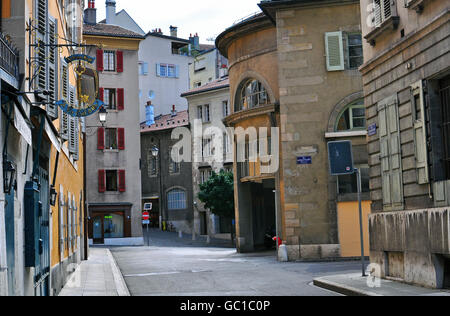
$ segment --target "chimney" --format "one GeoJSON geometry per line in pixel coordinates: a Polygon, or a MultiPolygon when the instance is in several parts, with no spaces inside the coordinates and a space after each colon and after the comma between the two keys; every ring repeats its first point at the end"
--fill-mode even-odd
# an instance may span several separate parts
{"type": "Polygon", "coordinates": [[[172,117],[177,115],[177,113],[175,105],[174,106],[173,104],[172,109],[171,115],[172,117]]]}
{"type": "Polygon", "coordinates": [[[96,15],[95,0],[89,0],[88,4],[88,8],[84,10],[84,23],[86,24],[95,25],[97,20],[96,15]]]}
{"type": "Polygon", "coordinates": [[[194,37],[190,36],[189,40],[191,44],[192,48],[192,49],[199,50],[200,46],[199,41],[199,37],[197,33],[193,36],[194,37]]]}
{"type": "Polygon", "coordinates": [[[171,24],[170,29],[170,35],[173,37],[178,37],[177,34],[177,29],[179,29],[175,26],[172,26],[171,24]]]}
{"type": "Polygon", "coordinates": [[[116,15],[116,4],[115,0],[106,0],[106,24],[114,24],[116,15]]]}

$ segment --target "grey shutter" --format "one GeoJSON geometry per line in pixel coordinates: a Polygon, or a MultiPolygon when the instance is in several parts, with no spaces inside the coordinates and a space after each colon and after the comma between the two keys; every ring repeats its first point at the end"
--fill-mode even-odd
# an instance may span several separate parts
{"type": "MultiPolygon", "coordinates": [[[[57,87],[58,79],[57,81],[58,76],[57,72],[58,66],[57,67],[58,55],[58,49],[55,47],[49,47],[48,64],[48,89],[50,93],[48,100],[47,109],[47,113],[51,119],[58,119],[58,108],[55,103],[58,97],[58,85],[57,87]]],[[[53,45],[57,45],[57,23],[55,19],[49,17],[49,44],[53,45]]]]}
{"type": "Polygon", "coordinates": [[[160,71],[160,65],[158,62],[156,65],[156,75],[160,77],[161,76],[160,71]]]}
{"type": "MultiPolygon", "coordinates": [[[[68,142],[69,140],[69,152],[72,154],[77,154],[78,150],[78,136],[77,138],[78,132],[78,119],[77,117],[69,116],[68,119],[68,131],[69,137],[68,142]]],[[[71,86],[69,90],[70,100],[70,105],[75,108],[75,87],[71,86]]]]}
{"type": "Polygon", "coordinates": [[[415,150],[415,154],[417,174],[417,179],[419,184],[424,184],[429,182],[428,163],[427,150],[426,129],[425,110],[424,99],[423,86],[422,81],[420,81],[411,86],[411,97],[412,113],[414,113],[414,130],[415,150]]]}
{"type": "MultiPolygon", "coordinates": [[[[69,75],[67,63],[62,59],[61,60],[61,78],[60,82],[61,90],[60,88],[61,94],[61,98],[67,102],[68,103],[70,103],[69,82],[69,75]]],[[[60,122],[60,135],[63,140],[68,140],[69,138],[69,115],[63,112],[62,111],[60,122]]]]}
{"type": "Polygon", "coordinates": [[[37,75],[35,79],[35,88],[42,91],[48,89],[47,81],[48,75],[48,60],[47,58],[49,50],[48,47],[44,46],[48,41],[48,9],[47,0],[35,0],[35,27],[37,28],[36,33],[36,43],[40,45],[35,48],[35,58],[37,58],[37,75]]]}
{"type": "Polygon", "coordinates": [[[64,256],[64,249],[65,245],[64,230],[64,191],[62,186],[60,186],[60,190],[59,195],[60,199],[59,200],[59,232],[60,252],[60,260],[62,263],[64,256]]]}
{"type": "Polygon", "coordinates": [[[67,220],[68,228],[67,226],[68,236],[68,242],[69,254],[71,254],[72,240],[72,207],[71,194],[69,191],[68,195],[67,206],[67,220]]]}
{"type": "Polygon", "coordinates": [[[327,70],[330,71],[340,71],[345,69],[344,59],[343,38],[343,32],[326,32],[325,35],[326,60],[327,70]]]}
{"type": "Polygon", "coordinates": [[[386,208],[398,208],[403,206],[403,195],[402,172],[401,149],[399,123],[398,107],[397,96],[395,95],[382,101],[378,104],[380,135],[380,155],[382,179],[383,203],[386,208]]]}

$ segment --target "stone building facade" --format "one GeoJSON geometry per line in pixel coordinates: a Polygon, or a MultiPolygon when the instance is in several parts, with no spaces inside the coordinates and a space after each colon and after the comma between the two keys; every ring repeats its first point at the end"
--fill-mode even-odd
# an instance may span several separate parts
{"type": "MultiPolygon", "coordinates": [[[[187,110],[178,112],[174,109],[171,114],[156,116],[153,125],[141,124],[141,150],[142,172],[142,208],[147,203],[151,203],[150,218],[151,226],[166,230],[174,230],[189,234],[193,232],[194,223],[192,177],[192,165],[189,158],[179,163],[176,156],[182,151],[187,154],[188,148],[178,148],[179,138],[172,139],[172,133],[177,127],[189,132],[189,118],[187,110]],[[152,153],[157,149],[156,156],[152,153]]],[[[190,146],[190,136],[188,142],[190,146]]]]}
{"type": "Polygon", "coordinates": [[[450,4],[446,1],[429,0],[387,1],[374,1],[362,0],[361,7],[362,25],[364,40],[364,65],[360,68],[363,77],[366,111],[369,126],[376,126],[377,132],[368,138],[372,211],[370,218],[370,250],[371,262],[379,265],[382,277],[399,279],[405,282],[435,288],[450,287],[450,252],[449,213],[448,118],[450,99],[450,68],[449,39],[450,29],[449,16],[450,4]]]}
{"type": "MultiPolygon", "coordinates": [[[[333,140],[351,140],[356,166],[364,170],[365,186],[363,210],[366,219],[370,209],[368,190],[368,173],[366,143],[366,129],[361,76],[357,69],[362,62],[362,42],[358,1],[265,1],[260,4],[262,13],[229,28],[219,35],[216,43],[223,55],[229,59],[230,99],[232,113],[225,120],[229,126],[237,127],[262,126],[279,128],[279,147],[275,147],[279,159],[278,170],[270,175],[260,173],[260,161],[243,176],[241,167],[235,164],[236,190],[237,237],[242,251],[252,250],[256,244],[255,228],[258,224],[275,225],[277,233],[286,244],[290,261],[302,258],[351,257],[360,255],[359,220],[354,176],[336,178],[329,175],[328,164],[327,142],[333,140]],[[249,79],[256,79],[264,88],[268,100],[256,106],[241,106],[247,96],[245,89],[249,79]],[[260,213],[247,196],[254,196],[257,185],[266,199],[270,196],[272,201],[264,201],[264,205],[270,205],[263,217],[258,219],[260,213]]],[[[367,225],[364,226],[366,248],[368,248],[367,225]]],[[[270,143],[274,143],[275,135],[269,135],[270,143]]],[[[256,229],[260,235],[264,228],[256,229]]]]}
{"type": "MultiPolygon", "coordinates": [[[[99,76],[99,93],[98,98],[104,102],[107,113],[106,123],[101,124],[97,116],[91,116],[86,119],[86,133],[87,137],[86,150],[86,173],[87,199],[89,214],[89,234],[90,242],[95,244],[116,245],[143,245],[142,224],[141,193],[141,175],[139,154],[140,150],[138,52],[140,43],[145,37],[115,25],[104,23],[96,23],[96,18],[91,20],[86,20],[84,26],[84,39],[86,43],[97,45],[87,50],[89,54],[96,57],[96,65],[99,76]]],[[[111,1],[106,3],[111,6],[111,1]]]]}
{"type": "Polygon", "coordinates": [[[210,213],[210,211],[205,209],[202,202],[197,198],[200,191],[200,185],[208,180],[212,171],[219,173],[221,169],[232,170],[233,165],[232,148],[232,138],[224,125],[222,120],[230,113],[229,94],[229,82],[228,78],[223,78],[206,84],[200,87],[192,89],[182,94],[188,101],[189,107],[189,120],[191,128],[192,142],[192,174],[195,223],[194,230],[196,234],[205,235],[214,235],[231,232],[229,225],[226,220],[210,213]],[[223,155],[217,156],[213,155],[213,137],[217,137],[221,145],[223,155]],[[193,127],[200,129],[200,131],[194,131],[193,127]],[[221,133],[217,136],[217,128],[221,133]]]}

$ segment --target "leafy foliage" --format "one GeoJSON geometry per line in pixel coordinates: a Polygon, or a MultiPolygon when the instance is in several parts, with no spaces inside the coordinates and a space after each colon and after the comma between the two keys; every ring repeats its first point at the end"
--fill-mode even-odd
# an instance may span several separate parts
{"type": "Polygon", "coordinates": [[[234,202],[234,190],[233,173],[222,170],[218,173],[212,172],[211,177],[204,183],[200,185],[200,191],[198,195],[199,199],[205,204],[205,208],[208,208],[214,214],[225,217],[225,218],[234,219],[235,215],[234,202]]]}

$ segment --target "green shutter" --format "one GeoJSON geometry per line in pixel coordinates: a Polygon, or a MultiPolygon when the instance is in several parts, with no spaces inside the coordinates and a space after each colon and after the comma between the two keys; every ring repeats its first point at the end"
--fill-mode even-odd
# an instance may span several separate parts
{"type": "Polygon", "coordinates": [[[411,97],[412,113],[414,113],[414,130],[415,150],[415,154],[417,174],[417,179],[419,184],[424,184],[429,183],[429,177],[426,138],[425,113],[424,97],[423,88],[423,84],[421,80],[415,84],[411,86],[411,97]]]}
{"type": "Polygon", "coordinates": [[[383,201],[385,208],[395,208],[403,206],[402,164],[401,157],[401,149],[399,123],[397,95],[383,100],[378,105],[378,114],[380,133],[380,154],[382,183],[383,201]]]}
{"type": "Polygon", "coordinates": [[[340,71],[345,69],[344,60],[343,37],[343,32],[326,32],[325,35],[326,58],[327,68],[328,71],[340,71]]]}

